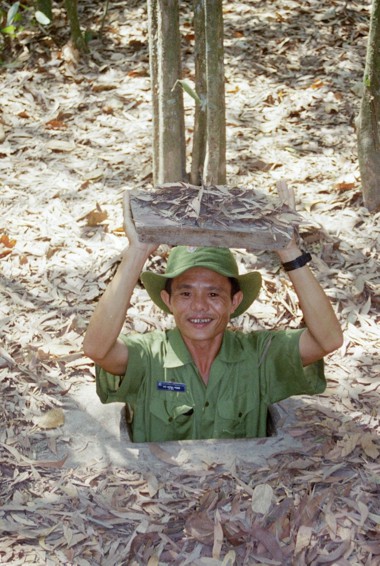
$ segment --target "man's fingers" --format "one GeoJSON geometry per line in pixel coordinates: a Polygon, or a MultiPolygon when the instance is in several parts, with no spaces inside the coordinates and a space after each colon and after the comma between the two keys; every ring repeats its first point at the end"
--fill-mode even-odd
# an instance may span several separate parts
{"type": "Polygon", "coordinates": [[[133,219],[131,206],[130,201],[130,190],[125,190],[123,197],[124,221],[124,230],[129,241],[129,247],[135,246],[146,251],[148,257],[154,251],[158,248],[159,244],[141,243],[139,239],[135,224],[133,219]]]}
{"type": "Polygon", "coordinates": [[[123,203],[124,213],[124,217],[128,217],[126,218],[131,219],[130,201],[130,197],[129,190],[125,190],[123,196],[123,203]]]}
{"type": "Polygon", "coordinates": [[[124,192],[123,198],[123,202],[124,222],[124,229],[127,234],[133,232],[135,232],[135,229],[132,217],[130,202],[130,198],[129,189],[124,192]]]}
{"type": "Polygon", "coordinates": [[[286,181],[282,179],[278,181],[277,180],[276,187],[282,204],[286,204],[291,208],[295,210],[296,205],[295,200],[295,194],[293,188],[289,188],[286,181]]]}

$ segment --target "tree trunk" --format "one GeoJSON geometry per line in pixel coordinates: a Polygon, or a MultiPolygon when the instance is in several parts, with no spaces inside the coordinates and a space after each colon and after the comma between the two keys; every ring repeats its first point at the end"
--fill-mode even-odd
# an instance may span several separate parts
{"type": "Polygon", "coordinates": [[[223,33],[223,23],[222,0],[203,0],[205,8],[206,54],[207,111],[207,145],[204,172],[205,184],[226,184],[226,142],[225,119],[225,91],[223,33]]]}
{"type": "Polygon", "coordinates": [[[203,178],[203,173],[206,151],[206,122],[207,116],[206,112],[207,104],[207,91],[206,78],[205,19],[204,0],[194,0],[194,18],[195,50],[194,54],[195,60],[195,89],[201,103],[196,103],[195,107],[193,139],[191,173],[191,184],[200,186],[203,178]]]}
{"type": "Polygon", "coordinates": [[[70,26],[71,34],[71,39],[74,45],[80,52],[84,53],[88,52],[88,47],[81,31],[79,22],[77,0],[65,0],[65,5],[70,26]]]}
{"type": "MultiPolygon", "coordinates": [[[[176,82],[181,79],[181,54],[178,0],[148,0],[149,38],[153,117],[153,181],[155,185],[186,180],[186,154],[183,97],[182,89],[176,82]]],[[[191,172],[191,181],[194,185],[207,184],[226,184],[226,153],[223,32],[222,0],[193,0],[195,41],[195,89],[200,102],[196,102],[194,124],[191,172]]]]}
{"type": "Polygon", "coordinates": [[[380,208],[380,137],[379,133],[380,115],[380,0],[373,0],[369,37],[367,51],[364,79],[364,88],[358,120],[357,127],[358,153],[363,195],[365,204],[370,211],[374,211],[380,208]]]}
{"type": "Polygon", "coordinates": [[[157,180],[159,176],[159,111],[158,98],[159,94],[158,71],[158,34],[157,11],[157,0],[148,0],[148,17],[149,39],[149,57],[151,82],[152,104],[153,138],[152,150],[153,168],[153,178],[154,184],[157,184],[157,180]]]}
{"type": "Polygon", "coordinates": [[[175,84],[181,77],[181,66],[178,0],[149,0],[150,40],[150,48],[153,97],[153,144],[154,184],[186,180],[186,159],[183,97],[182,90],[175,84]]]}

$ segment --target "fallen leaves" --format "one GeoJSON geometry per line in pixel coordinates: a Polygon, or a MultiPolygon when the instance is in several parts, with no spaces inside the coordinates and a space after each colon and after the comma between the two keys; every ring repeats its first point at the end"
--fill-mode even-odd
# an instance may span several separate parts
{"type": "MultiPolygon", "coordinates": [[[[121,560],[156,564],[187,561],[192,563],[204,556],[226,565],[243,564],[247,557],[261,563],[285,564],[296,559],[297,564],[325,563],[355,554],[359,558],[370,554],[375,561],[380,555],[380,545],[369,537],[379,532],[380,514],[377,475],[380,467],[375,463],[370,466],[346,459],[338,464],[325,459],[323,470],[314,454],[322,442],[316,435],[318,428],[316,424],[308,433],[308,451],[300,454],[298,460],[286,452],[273,455],[273,463],[260,468],[240,462],[233,473],[222,469],[207,473],[197,469],[186,471],[176,466],[165,470],[162,474],[149,472],[144,474],[114,467],[63,469],[62,462],[34,462],[8,446],[0,445],[9,452],[10,458],[2,456],[2,469],[14,489],[2,493],[3,503],[0,513],[2,529],[12,541],[12,545],[1,545],[2,561],[12,559],[13,547],[40,538],[40,552],[59,557],[62,552],[75,562],[77,555],[86,556],[90,564],[108,561],[116,563],[121,560]],[[359,490],[358,470],[367,480],[359,490]],[[304,457],[307,462],[307,476],[302,462],[304,457]],[[21,465],[22,472],[12,473],[21,465]]],[[[29,559],[36,550],[33,543],[30,548],[24,547],[29,559]]]]}
{"type": "Polygon", "coordinates": [[[353,453],[356,448],[362,449],[367,457],[376,460],[379,455],[379,450],[374,441],[376,441],[375,437],[368,433],[357,432],[355,433],[349,432],[338,442],[335,450],[334,451],[334,457],[343,459],[353,453]]]}
{"type": "MultiPolygon", "coordinates": [[[[67,444],[79,453],[74,436],[65,433],[64,415],[77,383],[92,378],[92,367],[81,351],[83,335],[95,302],[113,273],[126,242],[122,234],[121,194],[127,188],[147,188],[151,179],[151,109],[145,8],[116,3],[108,8],[112,18],[101,43],[94,43],[88,65],[82,65],[70,43],[56,53],[44,52],[43,42],[28,43],[28,66],[2,70],[0,134],[1,213],[0,346],[0,472],[1,564],[77,564],[81,566],[128,564],[180,564],[236,566],[252,564],[380,564],[379,441],[379,215],[369,215],[361,203],[353,124],[358,105],[369,19],[368,6],[320,1],[310,6],[289,0],[281,3],[235,2],[226,7],[226,84],[229,186],[257,186],[267,195],[280,177],[296,190],[297,208],[313,222],[306,241],[314,257],[313,268],[332,300],[345,331],[345,347],[327,361],[328,393],[304,404],[290,433],[299,449],[282,453],[279,441],[270,456],[256,465],[244,463],[244,451],[231,468],[211,462],[201,467],[172,455],[165,446],[151,445],[149,460],[133,459],[129,467],[86,465],[72,467],[66,459],[67,444]]],[[[242,329],[298,327],[303,321],[290,283],[278,270],[278,261],[264,251],[255,255],[235,251],[244,270],[261,269],[265,286],[258,302],[236,322],[242,329]]],[[[126,326],[130,330],[166,329],[172,323],[152,306],[144,289],[137,287],[126,326]]],[[[235,200],[233,214],[248,222],[252,214],[242,192],[235,200]]],[[[206,196],[196,192],[188,203],[192,218],[199,221],[206,196]]],[[[160,271],[168,252],[164,247],[150,260],[151,267],[160,271]]],[[[230,193],[211,195],[221,206],[230,193]]],[[[166,202],[168,219],[176,202],[166,202]]]]}
{"type": "Polygon", "coordinates": [[[5,233],[0,233],[0,259],[5,257],[12,252],[12,251],[16,244],[17,243],[15,239],[9,237],[9,235],[5,233]]]}

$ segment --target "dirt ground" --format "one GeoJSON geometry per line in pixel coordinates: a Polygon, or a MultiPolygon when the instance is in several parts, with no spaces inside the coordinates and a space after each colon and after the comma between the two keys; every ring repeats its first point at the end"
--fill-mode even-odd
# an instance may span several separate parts
{"type": "MultiPolygon", "coordinates": [[[[344,347],[325,361],[329,387],[322,396],[299,399],[288,434],[295,442],[285,446],[271,439],[271,452],[259,456],[263,441],[244,441],[225,462],[205,443],[174,448],[163,444],[140,447],[128,444],[120,458],[110,450],[112,436],[119,427],[119,409],[100,415],[93,392],[93,367],[81,352],[84,331],[95,304],[114,271],[126,242],[122,228],[122,195],[125,190],[152,185],[151,114],[146,5],[140,1],[111,3],[102,35],[91,40],[89,58],[79,59],[67,40],[65,27],[54,24],[51,35],[26,31],[1,72],[0,111],[0,296],[0,380],[1,564],[140,565],[358,565],[380,565],[379,312],[379,214],[370,214],[363,205],[357,160],[355,122],[358,113],[369,22],[369,2],[334,0],[248,0],[225,4],[225,41],[228,166],[228,186],[253,187],[272,194],[277,180],[285,178],[296,194],[297,210],[305,217],[304,243],[313,255],[312,269],[330,296],[345,332],[344,347]]],[[[260,269],[265,284],[258,300],[235,324],[242,329],[298,327],[302,322],[295,295],[273,252],[252,254],[240,249],[235,250],[243,270],[260,269]]],[[[171,326],[172,321],[152,306],[143,288],[138,287],[125,327],[139,332],[171,326]]],[[[193,39],[189,2],[181,2],[184,77],[193,80],[193,39]]],[[[103,3],[82,2],[80,19],[98,29],[103,15],[103,3]]],[[[193,100],[185,94],[187,136],[191,155],[193,100]]],[[[160,269],[168,249],[163,245],[148,265],[160,269]]],[[[123,447],[124,431],[117,441],[123,447]]]]}

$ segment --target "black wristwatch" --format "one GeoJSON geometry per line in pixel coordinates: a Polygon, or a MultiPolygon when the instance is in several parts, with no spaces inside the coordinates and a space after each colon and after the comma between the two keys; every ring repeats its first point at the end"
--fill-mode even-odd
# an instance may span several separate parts
{"type": "Polygon", "coordinates": [[[287,272],[300,268],[304,266],[309,262],[311,261],[312,257],[310,253],[303,251],[302,254],[293,260],[288,262],[283,263],[282,265],[285,271],[287,272]]]}

